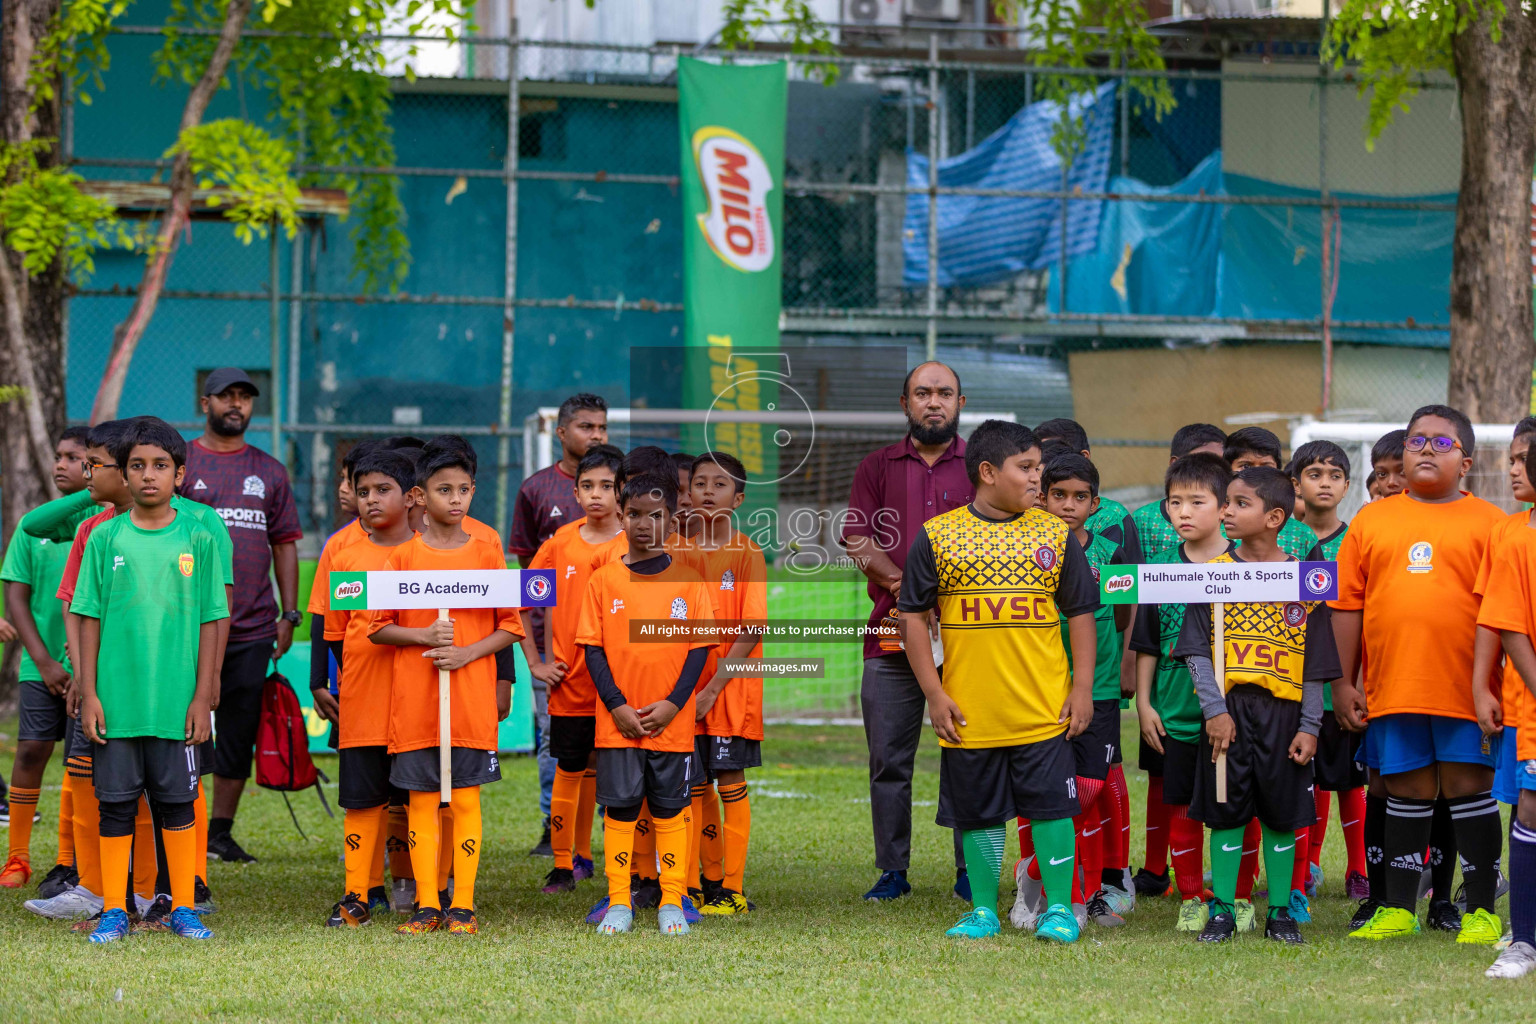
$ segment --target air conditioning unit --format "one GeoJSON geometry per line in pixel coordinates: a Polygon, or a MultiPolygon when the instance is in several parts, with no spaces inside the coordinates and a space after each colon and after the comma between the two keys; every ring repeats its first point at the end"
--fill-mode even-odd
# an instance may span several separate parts
{"type": "Polygon", "coordinates": [[[873,28],[899,28],[902,22],[902,0],[843,0],[843,19],[845,23],[873,28]]]}
{"type": "Polygon", "coordinates": [[[906,18],[916,21],[932,21],[943,20],[958,21],[961,17],[961,0],[904,0],[906,18]]]}

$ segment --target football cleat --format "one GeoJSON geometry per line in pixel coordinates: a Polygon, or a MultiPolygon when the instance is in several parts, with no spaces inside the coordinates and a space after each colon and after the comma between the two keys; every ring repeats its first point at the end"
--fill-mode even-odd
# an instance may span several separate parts
{"type": "Polygon", "coordinates": [[[348,892],[342,899],[334,905],[324,925],[333,928],[346,927],[353,928],[365,926],[371,922],[371,912],[366,902],[354,892],[348,892]]]}
{"type": "Polygon", "coordinates": [[[1000,922],[995,913],[983,907],[974,909],[963,915],[956,924],[945,932],[946,936],[954,938],[977,939],[987,938],[997,935],[1000,929],[1000,922]]]}
{"type": "Polygon", "coordinates": [[[396,934],[403,935],[420,935],[441,930],[445,927],[445,916],[439,908],[429,908],[419,908],[406,922],[396,927],[396,934]]]}

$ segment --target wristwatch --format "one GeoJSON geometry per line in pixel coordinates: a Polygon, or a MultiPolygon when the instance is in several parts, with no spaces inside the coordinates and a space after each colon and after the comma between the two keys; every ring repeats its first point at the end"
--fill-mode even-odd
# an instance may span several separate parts
{"type": "Polygon", "coordinates": [[[295,626],[299,625],[302,620],[302,614],[297,610],[290,610],[283,613],[279,618],[295,626]]]}

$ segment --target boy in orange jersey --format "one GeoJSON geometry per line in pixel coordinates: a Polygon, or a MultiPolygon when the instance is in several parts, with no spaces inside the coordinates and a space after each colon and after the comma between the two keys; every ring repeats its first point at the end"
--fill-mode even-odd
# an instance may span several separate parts
{"type": "Polygon", "coordinates": [[[695,686],[713,644],[707,635],[649,639],[643,630],[677,622],[695,625],[714,618],[711,592],[697,573],[669,555],[665,547],[676,511],[676,489],[671,477],[645,473],[626,479],[619,501],[629,551],[595,571],[588,586],[576,639],[585,646],[586,664],[606,713],[596,715],[597,799],[606,808],[604,842],[610,902],[598,927],[600,935],[632,931],[633,915],[628,868],[642,803],[649,805],[661,867],[658,925],[662,934],[679,935],[690,931],[684,913],[691,783],[698,769],[694,762],[695,686]]]}
{"type": "Polygon", "coordinates": [[[554,570],[561,597],[544,618],[546,661],[541,660],[532,636],[531,618],[525,610],[523,649],[533,675],[544,682],[548,693],[550,730],[549,749],[557,764],[551,803],[550,828],[555,865],[547,875],[541,891],[550,894],[574,890],[577,882],[594,876],[591,836],[595,805],[596,775],[595,766],[596,692],[576,635],[588,581],[596,568],[625,551],[627,544],[618,517],[617,488],[623,473],[623,453],[608,444],[592,447],[578,464],[574,488],[584,517],[561,527],[543,543],[527,567],[554,570]]]}
{"type": "Polygon", "coordinates": [[[1495,524],[1505,516],[1496,507],[1459,489],[1472,464],[1475,438],[1466,415],[1447,406],[1425,406],[1411,417],[1404,443],[1406,492],[1365,505],[1352,523],[1339,554],[1339,596],[1335,626],[1343,675],[1334,685],[1334,706],[1342,724],[1357,731],[1366,724],[1366,760],[1378,770],[1387,795],[1383,850],[1385,882],[1379,909],[1351,937],[1380,940],[1419,932],[1415,905],[1437,795],[1447,798],[1463,870],[1468,911],[1462,920],[1457,942],[1492,945],[1500,939],[1501,924],[1493,912],[1502,826],[1492,793],[1494,754],[1478,723],[1492,698],[1487,677],[1477,678],[1474,651],[1479,642],[1476,577],[1495,524]],[[1362,661],[1365,667],[1364,694],[1353,684],[1362,661]]]}
{"type": "Polygon", "coordinates": [[[679,549],[680,556],[698,571],[712,591],[716,613],[724,621],[738,624],[710,654],[700,679],[706,681],[696,694],[696,755],[700,769],[693,791],[688,868],[690,876],[697,867],[703,807],[711,779],[715,781],[723,811],[723,880],[704,879],[702,914],[721,915],[748,912],[756,907],[741,894],[752,820],[744,770],[761,766],[763,678],[735,675],[719,669],[720,661],[762,658],[761,624],[767,616],[765,559],[759,546],[732,526],[732,514],[743,502],[746,472],[740,460],[724,452],[707,452],[694,460],[690,481],[692,513],[699,524],[694,536],[679,549]]]}
{"type": "MultiPolygon", "coordinates": [[[[335,724],[339,759],[339,803],[344,810],[346,880],[343,898],[334,905],[326,924],[330,927],[356,927],[369,923],[372,913],[388,910],[390,903],[383,882],[384,830],[391,794],[388,744],[389,699],[396,652],[369,642],[370,614],[365,612],[329,610],[331,589],[329,571],[323,577],[317,573],[314,591],[326,604],[323,638],[311,641],[335,656],[339,671],[338,695],[333,697],[325,676],[311,682],[316,713],[335,724]]],[[[395,550],[415,536],[409,525],[408,511],[414,504],[415,473],[407,459],[385,448],[367,452],[354,463],[352,480],[359,519],[367,523],[365,538],[332,550],[340,534],[327,547],[330,571],[366,572],[383,569],[395,550]]]]}
{"type": "MultiPolygon", "coordinates": [[[[453,862],[455,881],[452,906],[444,914],[439,894],[429,885],[417,884],[417,912],[397,930],[402,934],[422,934],[446,928],[451,934],[475,935],[474,893],[482,836],[479,786],[501,778],[495,749],[498,718],[495,654],[521,637],[517,609],[456,609],[446,620],[425,609],[375,612],[371,626],[373,643],[396,646],[390,700],[387,749],[392,756],[389,784],[409,792],[410,853],[415,876],[420,882],[441,877],[438,671],[450,672],[453,862]]],[[[436,438],[423,448],[415,476],[426,498],[425,532],[397,547],[384,566],[389,571],[439,570],[462,571],[506,568],[500,542],[470,535],[462,525],[474,496],[476,463],[473,450],[459,438],[436,438]]]]}

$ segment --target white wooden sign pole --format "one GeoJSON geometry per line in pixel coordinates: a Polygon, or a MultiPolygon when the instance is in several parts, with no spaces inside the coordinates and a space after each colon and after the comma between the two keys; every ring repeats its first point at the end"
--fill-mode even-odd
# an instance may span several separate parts
{"type": "MultiPolygon", "coordinates": [[[[439,705],[439,743],[440,799],[443,803],[450,803],[452,794],[451,743],[451,719],[450,672],[446,669],[438,668],[439,705]]],[[[440,620],[449,620],[449,608],[439,608],[437,613],[440,620]]],[[[1224,775],[1219,775],[1218,792],[1224,800],[1224,775]]]]}

